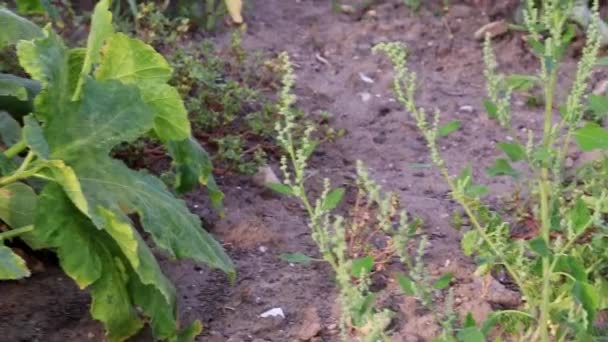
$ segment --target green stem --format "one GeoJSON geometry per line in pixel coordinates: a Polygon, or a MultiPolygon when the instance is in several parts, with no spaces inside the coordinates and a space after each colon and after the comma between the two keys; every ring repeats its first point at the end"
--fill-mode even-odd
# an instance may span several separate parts
{"type": "MultiPolygon", "coordinates": [[[[550,282],[552,274],[551,260],[549,256],[542,257],[543,273],[543,277],[541,293],[540,319],[538,329],[541,342],[549,342],[549,314],[550,296],[552,291],[550,282]]],[[[548,246],[550,242],[551,221],[550,223],[550,201],[549,194],[551,187],[551,183],[549,177],[549,169],[547,165],[543,165],[538,183],[540,196],[541,236],[548,246]]],[[[547,150],[551,148],[553,143],[552,134],[552,122],[554,93],[557,77],[557,73],[554,68],[549,77],[549,81],[545,91],[545,97],[546,101],[545,108],[542,145],[547,150]]]]}
{"type": "Polygon", "coordinates": [[[34,228],[33,224],[19,228],[0,233],[0,241],[12,238],[22,234],[28,232],[32,231],[34,228]]]}
{"type": "Polygon", "coordinates": [[[8,176],[0,178],[0,185],[5,185],[13,183],[20,179],[26,178],[32,176],[32,170],[37,169],[37,168],[30,170],[26,170],[30,163],[34,157],[34,153],[31,151],[29,151],[26,157],[18,169],[8,176]]]}
{"type": "Polygon", "coordinates": [[[9,159],[13,158],[23,151],[27,148],[27,144],[24,140],[20,140],[15,144],[10,147],[2,153],[9,159]]]}

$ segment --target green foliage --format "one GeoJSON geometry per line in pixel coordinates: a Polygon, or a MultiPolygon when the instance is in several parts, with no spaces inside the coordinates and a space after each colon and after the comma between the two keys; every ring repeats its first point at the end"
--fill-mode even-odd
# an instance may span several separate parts
{"type": "MultiPolygon", "coordinates": [[[[176,189],[185,192],[201,182],[209,187],[217,205],[222,200],[212,178],[209,157],[191,137],[188,117],[177,90],[167,84],[173,72],[164,58],[143,42],[113,31],[108,1],[103,0],[95,7],[86,48],[69,49],[57,34],[47,27],[36,37],[23,37],[16,47],[21,67],[41,86],[33,105],[33,115],[24,116],[20,137],[10,136],[5,126],[0,132],[7,147],[2,155],[5,162],[0,179],[0,218],[12,229],[0,234],[0,241],[19,235],[34,249],[51,249],[57,253],[62,269],[83,289],[88,289],[92,295],[91,315],[103,323],[110,341],[123,340],[133,335],[148,321],[156,340],[193,339],[200,331],[200,322],[187,327],[178,325],[175,289],[162,272],[153,254],[133,225],[130,215],[137,214],[143,229],[154,241],[155,246],[173,258],[189,258],[223,270],[233,278],[234,267],[222,248],[201,226],[199,218],[189,212],[184,202],[175,198],[160,180],[145,171],[134,171],[111,156],[115,146],[152,134],[160,139],[173,157],[177,175],[176,189]]],[[[15,279],[29,274],[22,260],[6,247],[0,245],[0,278],[15,279]]],[[[24,93],[11,85],[0,84],[4,95],[23,98],[24,93]]],[[[30,25],[23,19],[13,15],[16,25],[30,25]]],[[[16,124],[5,117],[0,123],[8,127],[16,124]]]]}
{"type": "MultiPolygon", "coordinates": [[[[494,210],[480,200],[480,193],[470,191],[473,183],[470,168],[466,168],[458,177],[452,177],[437,147],[439,112],[431,118],[415,102],[416,76],[406,68],[404,47],[397,43],[382,44],[375,48],[386,53],[395,66],[394,90],[396,97],[411,114],[427,142],[433,162],[442,173],[454,199],[462,206],[469,220],[470,230],[464,233],[461,243],[464,255],[476,257],[479,275],[503,269],[525,298],[520,307],[495,312],[477,329],[473,321],[456,335],[459,341],[483,341],[491,326],[499,322],[503,327],[502,338],[546,341],[575,340],[589,341],[604,337],[605,333],[594,328],[594,321],[599,311],[608,308],[608,303],[600,297],[605,285],[606,267],[607,256],[605,250],[607,241],[605,215],[608,198],[606,191],[606,159],[602,157],[577,170],[573,180],[566,179],[564,161],[568,155],[573,137],[582,151],[606,150],[607,131],[595,124],[583,122],[585,107],[583,100],[600,45],[599,20],[596,1],[593,17],[589,22],[587,40],[570,92],[562,104],[555,103],[558,99],[555,94],[559,64],[572,37],[571,28],[565,24],[570,9],[564,1],[545,1],[541,10],[533,2],[529,0],[525,16],[531,47],[539,56],[540,70],[537,75],[504,75],[497,73],[497,64],[488,38],[484,48],[488,96],[484,103],[489,116],[512,133],[510,105],[511,92],[528,90],[540,85],[545,95],[542,137],[535,137],[532,130],[528,130],[528,142],[518,142],[516,134],[511,134],[515,141],[497,144],[509,160],[500,158],[487,171],[490,176],[523,176],[520,181],[532,187],[521,210],[528,214],[520,221],[505,208],[494,210]],[[522,224],[529,230],[522,238],[515,229],[522,224]],[[520,164],[525,171],[521,175],[511,166],[511,162],[520,164]],[[553,108],[560,108],[561,117],[555,120],[553,108]]],[[[602,99],[592,98],[592,108],[597,113],[606,113],[602,99]]],[[[416,288],[408,278],[400,278],[400,285],[409,293],[415,292],[416,288]]]]}
{"type": "MultiPolygon", "coordinates": [[[[312,139],[313,126],[308,126],[303,130],[297,130],[296,120],[300,115],[293,107],[295,97],[291,91],[294,84],[294,76],[288,56],[284,53],[280,57],[283,64],[283,88],[280,94],[279,107],[281,118],[276,124],[277,139],[285,154],[281,159],[281,168],[284,177],[282,183],[267,184],[269,188],[299,200],[306,210],[313,239],[317,245],[324,261],[331,266],[336,275],[336,281],[339,292],[338,302],[341,308],[340,323],[342,341],[351,341],[357,336],[363,341],[386,341],[391,340],[386,330],[393,314],[390,310],[380,308],[376,300],[377,295],[370,290],[371,276],[394,258],[398,259],[408,271],[397,278],[406,295],[414,296],[428,309],[432,310],[438,323],[443,327],[443,338],[453,337],[455,316],[452,309],[452,291],[448,290],[444,311],[434,310],[435,299],[440,291],[448,289],[453,274],[446,274],[434,280],[430,277],[422,259],[429,241],[425,235],[419,241],[418,249],[411,254],[410,242],[414,241],[421,223],[418,219],[412,220],[405,211],[400,210],[398,197],[392,193],[385,193],[377,183],[371,180],[362,162],[357,161],[357,197],[354,205],[349,206],[347,217],[334,213],[343,201],[345,188],[332,188],[328,179],[324,179],[322,194],[312,202],[306,185],[308,160],[318,143],[312,139]],[[380,235],[386,238],[386,246],[379,247],[370,242],[371,238],[380,235]]],[[[284,261],[309,264],[314,259],[297,253],[280,255],[284,261]]]]}

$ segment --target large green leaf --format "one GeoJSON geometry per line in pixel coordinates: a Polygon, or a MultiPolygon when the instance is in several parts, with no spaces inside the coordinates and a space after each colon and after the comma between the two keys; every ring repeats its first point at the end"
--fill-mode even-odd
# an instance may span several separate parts
{"type": "Polygon", "coordinates": [[[111,36],[103,50],[103,57],[94,77],[100,80],[115,79],[123,82],[136,84],[141,91],[143,99],[155,111],[155,133],[164,141],[174,140],[179,141],[189,138],[191,132],[190,125],[184,105],[176,89],[166,84],[170,78],[172,70],[166,60],[150,46],[136,39],[130,38],[123,34],[118,33],[111,36]]]}
{"type": "Polygon", "coordinates": [[[173,164],[176,170],[177,175],[175,185],[177,191],[183,193],[192,190],[200,183],[207,187],[212,204],[218,209],[222,209],[223,194],[216,184],[212,174],[213,168],[209,154],[204,150],[196,140],[191,138],[181,141],[171,141],[167,143],[168,151],[173,160],[173,164]]]}
{"type": "Polygon", "coordinates": [[[30,275],[30,273],[26,266],[25,261],[21,257],[16,254],[9,248],[0,244],[0,280],[10,280],[19,279],[30,275]]]}
{"type": "Polygon", "coordinates": [[[127,287],[128,276],[126,272],[127,267],[120,258],[114,257],[111,252],[105,245],[100,244],[98,252],[102,263],[102,275],[91,287],[92,304],[91,305],[91,314],[93,318],[103,322],[107,331],[106,335],[110,342],[117,341],[123,341],[132,336],[143,327],[143,323],[139,318],[135,309],[132,305],[131,299],[127,287]]]}
{"type": "Polygon", "coordinates": [[[37,197],[34,191],[24,183],[17,182],[1,187],[0,188],[0,219],[1,219],[12,228],[19,228],[33,224],[33,219],[36,208],[37,197]]]}
{"type": "Polygon", "coordinates": [[[167,338],[176,334],[175,305],[175,293],[173,287],[163,275],[152,254],[139,235],[129,224],[119,221],[111,212],[103,210],[102,214],[108,222],[106,231],[99,230],[83,215],[76,209],[58,185],[50,183],[42,191],[35,229],[24,237],[38,248],[52,248],[57,251],[63,269],[81,288],[90,287],[93,300],[91,311],[93,317],[103,322],[108,331],[108,338],[112,341],[125,339],[140,329],[142,325],[134,306],[140,307],[145,315],[149,317],[155,334],[161,338],[167,338]]]}
{"type": "Polygon", "coordinates": [[[38,119],[44,121],[48,120],[48,116],[55,114],[57,116],[66,111],[70,101],[70,94],[67,90],[71,88],[70,83],[69,52],[59,36],[48,28],[44,30],[44,37],[28,41],[21,41],[17,46],[17,54],[21,65],[30,76],[35,80],[40,82],[43,88],[41,92],[37,97],[35,101],[35,113],[38,119]]]}
{"type": "Polygon", "coordinates": [[[116,81],[95,81],[90,79],[84,84],[83,98],[80,103],[70,103],[61,115],[43,114],[49,118],[44,130],[48,142],[51,147],[51,159],[71,160],[80,158],[82,153],[96,153],[107,155],[114,146],[122,142],[131,142],[152,128],[153,124],[153,114],[143,102],[136,87],[122,84],[116,81]]]}
{"type": "Polygon", "coordinates": [[[175,290],[172,285],[163,274],[153,255],[141,237],[130,224],[122,221],[118,218],[110,211],[100,208],[101,215],[106,219],[105,230],[115,241],[133,269],[138,275],[141,282],[147,285],[153,285],[155,290],[159,291],[162,294],[165,306],[175,307],[175,290]]]}
{"type": "MultiPolygon", "coordinates": [[[[163,182],[144,171],[137,172],[128,168],[121,162],[106,158],[83,157],[72,162],[72,166],[79,178],[85,195],[91,208],[106,208],[125,221],[129,220],[123,212],[137,212],[145,230],[150,233],[156,245],[168,252],[172,257],[193,259],[221,269],[229,273],[233,273],[233,266],[230,260],[225,254],[221,246],[206,232],[202,229],[199,218],[189,212],[184,202],[175,198],[166,188],[163,182]]],[[[101,228],[106,224],[101,219],[99,210],[91,213],[93,221],[101,228]]]]}
{"type": "Polygon", "coordinates": [[[80,78],[73,99],[76,100],[80,95],[81,87],[85,79],[90,73],[94,65],[98,64],[100,57],[100,52],[104,42],[114,31],[112,24],[112,14],[109,10],[109,0],[101,0],[96,4],[91,21],[91,27],[87,42],[87,46],[83,64],[80,74],[80,78]]]}
{"type": "Polygon", "coordinates": [[[152,83],[161,84],[165,83],[171,78],[172,71],[171,67],[161,54],[157,52],[150,46],[139,40],[130,38],[124,34],[120,33],[114,33],[108,40],[102,51],[103,56],[101,62],[95,74],[96,79],[116,79],[126,83],[152,83]]]}
{"type": "Polygon", "coordinates": [[[179,93],[174,87],[166,84],[154,84],[151,83],[140,86],[144,102],[150,106],[156,113],[154,130],[162,141],[168,141],[173,140],[177,141],[189,138],[191,134],[191,129],[186,110],[179,93]]]}
{"type": "Polygon", "coordinates": [[[0,49],[4,48],[5,46],[13,44],[21,40],[29,40],[38,37],[42,35],[41,29],[30,21],[17,15],[6,9],[0,7],[0,27],[2,28],[0,31],[0,49]]]}
{"type": "Polygon", "coordinates": [[[82,289],[88,287],[101,277],[102,271],[102,265],[98,250],[101,249],[98,231],[84,215],[80,214],[58,185],[49,183],[41,193],[35,218],[34,230],[23,235],[28,244],[36,249],[49,248],[56,249],[62,268],[78,285],[82,289]]]}

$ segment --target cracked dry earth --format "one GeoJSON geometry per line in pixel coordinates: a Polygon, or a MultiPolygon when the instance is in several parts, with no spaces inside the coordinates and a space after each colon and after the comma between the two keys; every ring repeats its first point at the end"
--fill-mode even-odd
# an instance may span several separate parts
{"type": "MultiPolygon", "coordinates": [[[[463,122],[462,128],[439,144],[452,173],[456,173],[468,163],[472,164],[474,176],[491,187],[494,197],[510,189],[507,180],[486,179],[483,171],[498,155],[494,145],[507,135],[485,115],[481,100],[485,96],[481,44],[472,37],[479,27],[495,19],[509,18],[509,12],[497,10],[488,14],[473,2],[453,1],[448,16],[440,16],[441,1],[427,1],[418,15],[409,11],[400,0],[378,1],[368,12],[349,14],[332,12],[329,0],[251,0],[246,12],[247,30],[243,37],[243,48],[275,54],[287,50],[296,68],[298,105],[312,115],[327,111],[333,114],[331,126],[346,129],[347,134],[335,142],[322,145],[312,158],[312,167],[319,175],[331,178],[335,185],[352,186],[356,159],[362,160],[370,170],[371,176],[387,189],[399,193],[403,206],[413,215],[423,218],[432,243],[425,258],[434,276],[447,271],[454,272],[455,309],[463,315],[470,311],[479,319],[495,308],[511,307],[518,304],[518,295],[502,284],[498,278],[479,279],[473,275],[476,266],[460,252],[459,242],[461,234],[450,226],[452,211],[457,208],[448,196],[447,189],[436,170],[412,166],[430,163],[424,142],[411,120],[391,96],[392,69],[386,59],[371,54],[371,47],[380,42],[401,41],[409,47],[409,67],[419,75],[419,105],[442,110],[442,123],[457,119],[463,122]]],[[[176,263],[163,260],[161,265],[178,287],[181,316],[184,321],[202,319],[205,331],[198,341],[337,341],[338,309],[335,304],[336,292],[329,267],[321,263],[305,266],[288,264],[277,257],[283,252],[301,252],[318,258],[318,252],[310,236],[303,211],[296,203],[274,195],[254,185],[250,177],[225,176],[218,179],[225,193],[226,216],[221,218],[212,213],[202,191],[187,196],[191,209],[202,217],[207,227],[224,245],[237,266],[238,278],[232,287],[223,274],[186,262],[176,263]],[[261,313],[276,307],[282,308],[286,318],[259,318],[261,313]]],[[[81,292],[58,270],[52,266],[23,283],[0,282],[0,341],[103,341],[103,330],[88,314],[88,296],[81,292]]],[[[382,286],[388,289],[379,302],[397,313],[392,327],[394,341],[428,341],[437,333],[431,314],[422,310],[415,302],[400,295],[395,283],[387,276],[382,286]]],[[[525,48],[520,34],[509,33],[493,41],[502,70],[513,72],[533,71],[536,67],[533,57],[525,48]]],[[[514,118],[517,127],[539,127],[540,116],[523,105],[523,101],[515,99],[514,118]]],[[[151,341],[150,336],[143,333],[134,340],[151,341]]],[[[575,61],[568,60],[564,69],[572,70],[575,61]]],[[[226,44],[228,37],[216,38],[217,44],[226,44]]],[[[564,76],[561,83],[568,84],[568,78],[564,76]]]]}

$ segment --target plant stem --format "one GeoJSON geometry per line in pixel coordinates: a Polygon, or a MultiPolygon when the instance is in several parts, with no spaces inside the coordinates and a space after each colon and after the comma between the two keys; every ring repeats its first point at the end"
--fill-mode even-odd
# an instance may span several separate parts
{"type": "Polygon", "coordinates": [[[0,233],[0,241],[12,238],[22,234],[33,230],[35,226],[31,225],[30,225],[15,229],[0,233]]]}
{"type": "MultiPolygon", "coordinates": [[[[549,313],[550,295],[552,290],[550,282],[552,273],[552,268],[550,262],[550,256],[543,256],[542,260],[543,270],[543,275],[539,324],[538,329],[541,342],[549,342],[549,313]]],[[[538,181],[540,200],[541,236],[548,246],[550,243],[550,236],[551,224],[550,219],[549,192],[551,188],[551,183],[549,177],[549,169],[547,165],[543,165],[541,171],[539,182],[538,181]]],[[[552,147],[553,141],[551,132],[552,127],[553,104],[555,87],[557,76],[555,68],[549,75],[549,81],[545,89],[545,99],[546,99],[544,120],[543,137],[542,145],[547,151],[552,147]]]]}
{"type": "Polygon", "coordinates": [[[26,170],[30,163],[33,159],[35,155],[32,151],[29,151],[27,155],[22,163],[18,169],[8,176],[0,178],[0,185],[6,185],[15,182],[20,179],[26,178],[31,176],[40,169],[40,165],[29,170],[26,170]]]}
{"type": "Polygon", "coordinates": [[[27,147],[26,141],[22,139],[15,144],[10,147],[2,153],[9,159],[13,158],[26,149],[27,147]]]}

